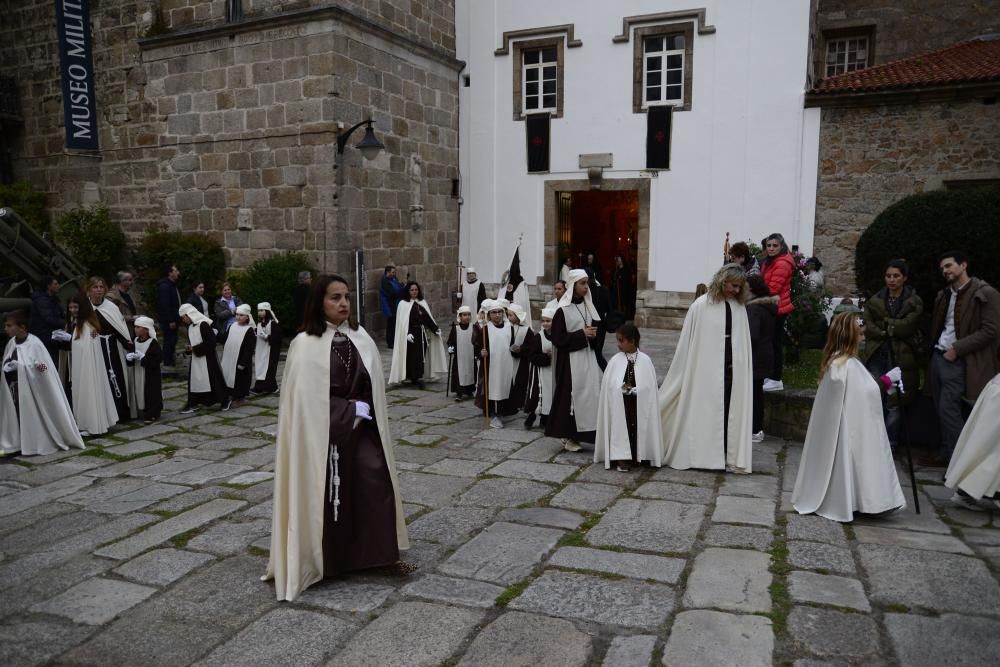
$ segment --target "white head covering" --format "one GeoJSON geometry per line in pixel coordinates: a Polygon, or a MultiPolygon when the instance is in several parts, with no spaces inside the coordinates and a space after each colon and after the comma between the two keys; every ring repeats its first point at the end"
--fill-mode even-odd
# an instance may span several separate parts
{"type": "Polygon", "coordinates": [[[488,313],[495,310],[501,310],[505,308],[498,300],[490,299],[485,299],[482,304],[482,310],[488,313]]]}
{"type": "Polygon", "coordinates": [[[242,304],[237,307],[236,312],[237,315],[246,315],[249,319],[248,326],[255,326],[254,320],[252,316],[252,312],[251,308],[249,304],[242,304]]]}
{"type": "Polygon", "coordinates": [[[518,319],[519,324],[524,325],[527,315],[527,314],[523,308],[518,304],[511,304],[508,308],[508,310],[514,313],[518,319]]]}
{"type": "Polygon", "coordinates": [[[196,326],[203,322],[211,324],[211,319],[206,316],[199,310],[189,303],[184,303],[179,308],[178,312],[180,316],[186,316],[191,319],[192,325],[196,326]]]}
{"type": "Polygon", "coordinates": [[[552,319],[556,312],[554,308],[544,308],[541,312],[541,318],[552,319]]]}
{"type": "Polygon", "coordinates": [[[456,313],[460,315],[466,313],[472,314],[472,309],[468,306],[464,306],[459,307],[456,313]]]}
{"type": "Polygon", "coordinates": [[[496,300],[497,307],[505,309],[509,309],[511,304],[509,300],[505,298],[500,298],[496,300]]]}
{"type": "MultiPolygon", "coordinates": [[[[566,291],[560,300],[558,305],[561,307],[567,306],[571,304],[575,291],[575,284],[582,279],[588,279],[588,275],[586,271],[582,269],[574,269],[569,272],[567,279],[566,291]]],[[[589,316],[592,321],[598,321],[601,319],[596,310],[593,304],[591,291],[589,289],[584,298],[584,302],[589,316]]]]}
{"type": "Polygon", "coordinates": [[[257,311],[267,311],[270,315],[272,320],[276,323],[280,322],[279,321],[274,312],[269,302],[262,302],[257,304],[257,311]]]}
{"type": "Polygon", "coordinates": [[[149,333],[149,336],[155,340],[157,337],[154,321],[150,318],[146,316],[139,316],[134,321],[134,326],[142,327],[147,329],[149,333]]]}
{"type": "Polygon", "coordinates": [[[476,269],[473,267],[466,267],[466,274],[473,273],[478,273],[476,269]]]}

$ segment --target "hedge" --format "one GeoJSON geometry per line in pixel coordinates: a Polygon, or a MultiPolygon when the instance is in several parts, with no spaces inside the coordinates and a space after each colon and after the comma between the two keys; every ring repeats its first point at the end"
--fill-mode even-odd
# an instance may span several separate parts
{"type": "Polygon", "coordinates": [[[55,222],[56,241],[87,269],[88,274],[104,277],[110,284],[116,272],[129,265],[126,237],[119,223],[111,218],[109,210],[101,205],[88,209],[73,209],[61,215],[55,222]]]}
{"type": "Polygon", "coordinates": [[[985,187],[950,191],[937,191],[912,195],[886,208],[863,233],[856,247],[855,260],[856,282],[864,294],[871,296],[884,286],[883,269],[888,259],[901,258],[908,262],[911,274],[908,282],[924,301],[926,310],[930,310],[935,295],[944,285],[938,266],[938,255],[949,250],[962,250],[969,256],[969,273],[995,286],[1000,286],[1000,186],[985,187]]]}
{"type": "Polygon", "coordinates": [[[136,265],[143,278],[142,283],[147,304],[155,303],[156,284],[163,276],[163,268],[169,264],[175,265],[181,273],[179,284],[182,302],[186,300],[194,284],[201,282],[206,283],[206,299],[216,292],[225,274],[225,256],[220,244],[205,234],[173,232],[157,229],[145,235],[136,253],[136,265]]]}
{"type": "Polygon", "coordinates": [[[51,235],[51,225],[48,216],[45,211],[46,205],[46,194],[38,190],[27,180],[21,180],[5,185],[0,183],[0,207],[12,208],[28,225],[41,234],[46,235],[51,235]]]}
{"type": "Polygon", "coordinates": [[[295,333],[293,292],[298,283],[298,274],[302,271],[309,271],[315,273],[315,269],[304,253],[289,252],[253,262],[238,278],[239,294],[240,298],[254,309],[254,315],[256,319],[256,305],[261,302],[269,302],[286,334],[295,333]]]}

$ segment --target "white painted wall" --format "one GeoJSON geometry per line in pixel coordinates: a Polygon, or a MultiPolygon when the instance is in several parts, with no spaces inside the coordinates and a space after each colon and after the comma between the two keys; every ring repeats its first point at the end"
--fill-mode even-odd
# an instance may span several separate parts
{"type": "Polygon", "coordinates": [[[496,281],[508,265],[519,234],[524,234],[521,256],[522,272],[530,284],[543,273],[544,181],[586,178],[578,166],[579,153],[614,153],[614,168],[604,170],[604,179],[639,178],[645,162],[645,114],[632,113],[633,42],[615,45],[611,37],[620,33],[624,16],[706,8],[706,23],[716,26],[715,34],[695,35],[692,110],[674,114],[670,171],[662,171],[651,182],[650,276],[658,290],[691,291],[717,268],[726,231],[732,240],[759,239],[776,230],[807,253],[812,247],[819,127],[817,110],[802,108],[808,60],[809,2],[794,0],[698,0],[693,4],[673,0],[457,0],[457,57],[466,61],[471,87],[460,86],[461,260],[476,267],[484,280],[496,281]],[[527,174],[524,123],[512,120],[512,55],[494,56],[504,31],[573,23],[582,47],[564,49],[564,116],[552,120],[550,174],[527,174]]]}

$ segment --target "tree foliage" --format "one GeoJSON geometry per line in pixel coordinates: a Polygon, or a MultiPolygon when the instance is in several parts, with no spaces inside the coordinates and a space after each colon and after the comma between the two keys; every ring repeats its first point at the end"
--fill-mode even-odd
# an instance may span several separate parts
{"type": "Polygon", "coordinates": [[[293,292],[298,282],[298,274],[302,271],[316,272],[306,255],[302,253],[289,252],[253,262],[239,277],[239,293],[243,301],[255,309],[257,304],[265,301],[270,303],[284,331],[289,334],[294,333],[294,313],[293,292]]]}

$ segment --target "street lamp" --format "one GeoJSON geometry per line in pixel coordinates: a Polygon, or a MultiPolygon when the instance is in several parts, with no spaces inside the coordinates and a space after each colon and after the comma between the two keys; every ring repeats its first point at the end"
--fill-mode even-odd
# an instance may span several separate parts
{"type": "Polygon", "coordinates": [[[346,131],[339,134],[337,138],[337,149],[338,155],[343,155],[347,140],[354,131],[363,125],[367,126],[366,127],[364,136],[360,142],[355,146],[366,160],[373,160],[385,146],[376,138],[372,126],[374,122],[372,119],[367,119],[356,124],[346,131]]]}

